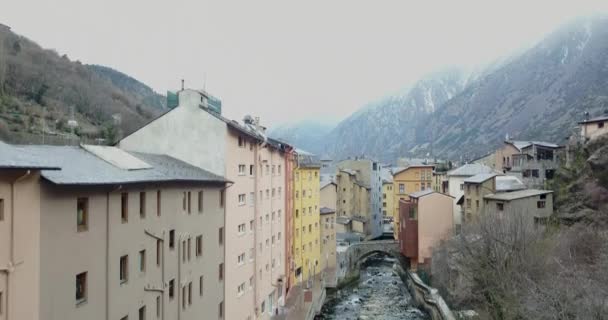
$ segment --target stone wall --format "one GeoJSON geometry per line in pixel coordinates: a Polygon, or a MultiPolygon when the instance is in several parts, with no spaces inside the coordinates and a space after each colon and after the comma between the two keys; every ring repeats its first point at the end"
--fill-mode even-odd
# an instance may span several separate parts
{"type": "Polygon", "coordinates": [[[423,283],[423,281],[414,273],[408,271],[406,272],[400,267],[396,265],[394,270],[398,273],[402,280],[406,285],[417,307],[425,311],[430,315],[432,320],[456,320],[456,318],[443,299],[438,293],[437,289],[432,288],[423,283]]]}

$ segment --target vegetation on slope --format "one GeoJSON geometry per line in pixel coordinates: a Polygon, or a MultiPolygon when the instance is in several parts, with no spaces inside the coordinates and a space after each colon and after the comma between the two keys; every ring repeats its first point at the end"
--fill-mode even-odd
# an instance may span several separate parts
{"type": "Polygon", "coordinates": [[[35,138],[44,134],[48,136],[64,136],[72,131],[67,122],[73,118],[79,124],[73,130],[76,135],[92,138],[103,137],[109,140],[117,135],[119,130],[126,132],[134,130],[162,111],[163,105],[163,97],[155,93],[148,87],[127,76],[108,68],[84,65],[52,50],[44,49],[35,43],[4,28],[0,28],[0,139],[21,143],[34,142],[41,143],[35,138]]]}

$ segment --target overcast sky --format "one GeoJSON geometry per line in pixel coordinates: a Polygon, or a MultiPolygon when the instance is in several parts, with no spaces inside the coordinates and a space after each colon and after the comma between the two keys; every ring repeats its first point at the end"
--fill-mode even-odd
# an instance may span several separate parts
{"type": "Polygon", "coordinates": [[[405,87],[423,75],[449,65],[473,65],[495,59],[529,44],[562,23],[576,16],[606,10],[608,1],[583,0],[559,1],[544,0],[510,1],[300,1],[238,1],[76,0],[0,0],[0,22],[9,25],[16,32],[83,63],[106,65],[128,74],[161,92],[178,89],[181,78],[185,79],[187,87],[202,88],[205,83],[207,91],[223,100],[224,114],[239,120],[246,114],[261,116],[263,123],[270,125],[308,118],[344,118],[368,102],[405,87]]]}

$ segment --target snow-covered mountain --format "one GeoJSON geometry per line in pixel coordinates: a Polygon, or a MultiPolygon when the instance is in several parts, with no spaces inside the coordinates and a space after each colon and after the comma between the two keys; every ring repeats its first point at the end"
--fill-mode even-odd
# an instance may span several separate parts
{"type": "Polygon", "coordinates": [[[327,135],[336,125],[337,121],[325,120],[304,120],[299,122],[283,124],[275,127],[271,127],[268,132],[269,136],[289,142],[298,148],[319,155],[323,155],[324,150],[323,148],[324,144],[323,140],[327,135]]]}

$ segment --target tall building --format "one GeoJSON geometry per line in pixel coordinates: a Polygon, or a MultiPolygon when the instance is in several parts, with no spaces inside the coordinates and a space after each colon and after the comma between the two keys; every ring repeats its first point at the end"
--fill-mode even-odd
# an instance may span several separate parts
{"type": "Polygon", "coordinates": [[[321,207],[320,211],[321,237],[321,266],[323,270],[330,269],[335,269],[336,265],[336,233],[335,222],[336,220],[335,209],[325,207],[321,207]]]}
{"type": "MultiPolygon", "coordinates": [[[[344,205],[347,201],[346,197],[352,195],[356,196],[358,190],[361,198],[354,200],[359,200],[359,204],[367,205],[359,208],[360,212],[353,212],[357,215],[365,220],[365,232],[368,238],[376,238],[381,237],[383,232],[382,217],[382,168],[381,164],[373,160],[363,158],[351,160],[343,160],[337,164],[338,172],[337,178],[338,188],[338,206],[344,205]],[[354,188],[350,194],[341,195],[347,186],[340,187],[340,184],[344,184],[345,173],[354,176],[354,184],[362,188],[354,188]],[[367,194],[361,189],[363,188],[367,190],[367,194]],[[342,181],[338,182],[341,178],[339,176],[344,177],[342,181]]],[[[342,213],[336,208],[339,216],[342,213]]],[[[352,180],[351,176],[348,180],[352,180]]]]}
{"type": "Polygon", "coordinates": [[[399,239],[400,222],[399,213],[400,200],[407,201],[409,198],[409,194],[420,191],[424,191],[432,188],[432,174],[434,165],[412,165],[402,168],[398,168],[393,171],[393,202],[394,206],[392,211],[393,215],[393,228],[394,238],[399,239]]]}
{"type": "Polygon", "coordinates": [[[212,319],[225,319],[224,291],[225,199],[226,180],[220,176],[165,155],[126,152],[112,147],[86,146],[78,147],[30,146],[11,146],[0,143],[0,273],[0,318],[5,320],[104,319],[212,319]]]}
{"type": "Polygon", "coordinates": [[[203,91],[186,89],[178,92],[178,106],[118,142],[121,149],[142,152],[164,153],[191,164],[224,176],[233,183],[226,190],[226,268],[225,299],[226,315],[227,319],[269,319],[271,315],[277,313],[285,298],[286,268],[287,259],[284,241],[286,204],[285,191],[289,173],[285,171],[286,157],[289,149],[286,144],[266,138],[265,131],[257,119],[246,117],[242,123],[224,118],[216,100],[203,91]]]}
{"type": "Polygon", "coordinates": [[[394,197],[393,185],[392,181],[383,180],[382,187],[382,210],[383,218],[389,218],[387,217],[393,218],[392,212],[394,207],[393,201],[394,197]]]}
{"type": "Polygon", "coordinates": [[[297,151],[297,157],[296,165],[294,169],[294,189],[293,252],[294,270],[291,275],[293,284],[306,280],[322,271],[321,258],[320,229],[320,163],[316,156],[310,154],[302,151],[297,151]]]}

